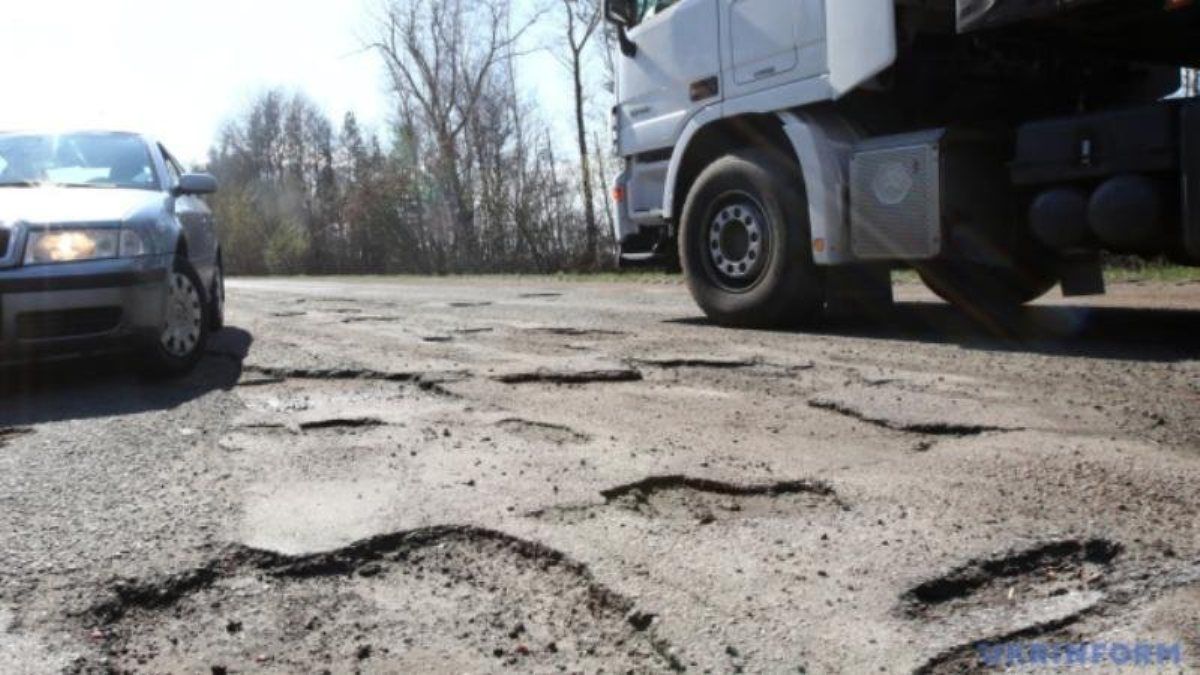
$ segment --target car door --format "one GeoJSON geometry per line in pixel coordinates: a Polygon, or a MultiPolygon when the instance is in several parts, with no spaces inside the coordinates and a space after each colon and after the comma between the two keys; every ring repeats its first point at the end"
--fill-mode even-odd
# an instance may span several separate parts
{"type": "MultiPolygon", "coordinates": [[[[212,214],[206,203],[199,197],[192,195],[174,195],[174,212],[182,227],[187,241],[190,259],[201,278],[208,282],[214,274],[218,247],[212,214]]],[[[179,163],[161,144],[159,147],[167,174],[168,189],[174,192],[184,171],[179,163]]]]}
{"type": "Polygon", "coordinates": [[[636,54],[631,57],[619,53],[618,118],[621,155],[627,156],[670,147],[676,142],[685,124],[697,110],[720,101],[718,86],[703,91],[702,83],[713,83],[720,73],[719,0],[641,0],[640,22],[629,30],[629,37],[636,45],[636,54]]]}

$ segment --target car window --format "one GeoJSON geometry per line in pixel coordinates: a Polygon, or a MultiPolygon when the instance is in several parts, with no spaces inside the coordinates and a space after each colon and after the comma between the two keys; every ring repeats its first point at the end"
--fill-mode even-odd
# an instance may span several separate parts
{"type": "Polygon", "coordinates": [[[160,145],[159,149],[162,154],[166,171],[168,184],[172,187],[179,185],[182,174],[184,173],[177,161],[173,157],[164,147],[160,145]]]}

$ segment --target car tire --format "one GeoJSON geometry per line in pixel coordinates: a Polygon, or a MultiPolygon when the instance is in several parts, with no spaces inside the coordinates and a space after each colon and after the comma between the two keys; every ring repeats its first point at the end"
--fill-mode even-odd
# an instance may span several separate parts
{"type": "Polygon", "coordinates": [[[825,299],[824,276],[813,261],[807,207],[802,178],[797,166],[774,153],[750,148],[724,157],[707,167],[694,182],[682,212],[679,247],[681,265],[694,299],[709,318],[721,326],[744,328],[800,327],[821,317],[825,299]]]}
{"type": "Polygon", "coordinates": [[[145,358],[145,369],[147,374],[156,378],[174,378],[183,376],[192,371],[204,355],[212,323],[211,308],[202,291],[203,285],[194,267],[186,258],[178,257],[167,276],[166,305],[162,326],[150,345],[145,358]]]}
{"type": "Polygon", "coordinates": [[[209,292],[210,304],[210,317],[209,328],[212,333],[217,333],[225,327],[225,304],[226,298],[223,262],[219,256],[215,268],[212,286],[209,292]]]}

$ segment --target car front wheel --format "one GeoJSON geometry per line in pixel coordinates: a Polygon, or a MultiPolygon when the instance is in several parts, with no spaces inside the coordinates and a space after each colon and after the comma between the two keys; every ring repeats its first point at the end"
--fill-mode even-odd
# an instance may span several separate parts
{"type": "Polygon", "coordinates": [[[167,296],[163,323],[157,338],[149,351],[146,364],[151,375],[162,377],[179,377],[191,371],[203,356],[211,324],[210,307],[202,292],[203,285],[193,266],[186,259],[178,258],[167,276],[167,296]]]}

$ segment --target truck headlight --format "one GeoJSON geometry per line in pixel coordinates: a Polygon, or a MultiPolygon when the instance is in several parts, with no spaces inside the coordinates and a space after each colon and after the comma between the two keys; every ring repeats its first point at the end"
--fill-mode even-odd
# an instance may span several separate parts
{"type": "Polygon", "coordinates": [[[142,256],[146,254],[147,248],[144,239],[137,231],[129,229],[114,229],[82,228],[30,232],[26,246],[24,264],[29,265],[63,263],[142,256]]]}

